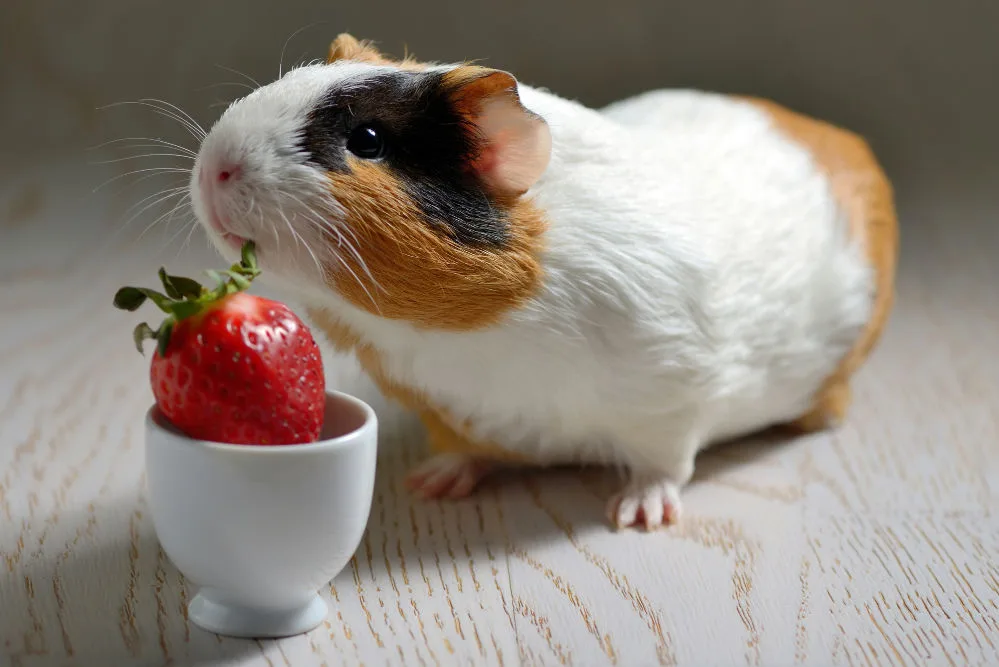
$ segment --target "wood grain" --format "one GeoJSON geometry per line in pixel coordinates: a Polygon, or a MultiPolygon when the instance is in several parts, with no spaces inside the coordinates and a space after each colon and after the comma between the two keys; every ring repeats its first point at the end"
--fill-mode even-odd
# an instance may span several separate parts
{"type": "Polygon", "coordinates": [[[986,213],[925,200],[912,205],[901,265],[898,308],[881,346],[857,381],[853,412],[840,431],[784,441],[763,437],[717,449],[700,457],[682,525],[658,533],[612,532],[603,521],[603,505],[619,480],[604,471],[562,471],[498,478],[471,500],[443,504],[415,502],[403,490],[402,475],[424,446],[419,430],[387,431],[381,445],[374,505],[366,535],[352,562],[323,592],[333,609],[327,623],[306,635],[279,641],[246,641],[215,637],[189,624],[185,608],[194,591],[158,547],[147,508],[142,453],[142,414],[151,401],[144,360],[132,350],[128,334],[135,319],[110,308],[110,294],[124,282],[148,282],[161,262],[180,272],[196,272],[217,262],[199,237],[181,254],[179,242],[165,245],[178,226],[137,239],[140,230],[112,237],[112,223],[137,196],[136,191],[86,198],[74,182],[38,189],[38,175],[27,171],[0,194],[0,211],[16,217],[0,231],[0,666],[57,665],[700,665],[704,664],[999,665],[999,521],[992,510],[999,498],[999,357],[993,333],[999,329],[998,233],[986,213]],[[72,219],[87,233],[67,231],[72,219]]]}

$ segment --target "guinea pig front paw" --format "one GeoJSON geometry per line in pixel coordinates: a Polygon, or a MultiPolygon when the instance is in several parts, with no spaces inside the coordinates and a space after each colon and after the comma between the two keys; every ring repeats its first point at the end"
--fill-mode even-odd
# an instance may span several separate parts
{"type": "Polygon", "coordinates": [[[640,527],[650,531],[677,522],[681,515],[680,486],[670,479],[662,477],[647,477],[641,476],[633,479],[619,492],[608,501],[607,509],[609,521],[618,528],[640,527]]]}
{"type": "Polygon", "coordinates": [[[457,499],[471,496],[480,481],[496,468],[496,464],[469,455],[453,453],[436,454],[409,472],[405,479],[405,484],[410,491],[425,499],[437,499],[444,498],[457,499]]]}

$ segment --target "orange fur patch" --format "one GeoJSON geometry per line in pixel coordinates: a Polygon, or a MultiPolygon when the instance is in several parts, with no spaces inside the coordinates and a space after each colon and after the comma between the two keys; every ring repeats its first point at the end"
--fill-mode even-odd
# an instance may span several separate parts
{"type": "Polygon", "coordinates": [[[371,345],[362,341],[358,335],[325,309],[309,308],[308,315],[325,334],[338,351],[355,353],[361,365],[385,396],[396,401],[419,416],[426,429],[431,450],[438,453],[451,452],[471,454],[492,461],[518,463],[526,463],[527,459],[503,449],[495,444],[477,441],[470,436],[468,424],[456,424],[445,409],[435,405],[421,392],[401,384],[389,377],[384,369],[380,353],[371,345]]]}
{"type": "Polygon", "coordinates": [[[793,425],[807,431],[820,430],[844,418],[850,402],[849,382],[880,340],[895,299],[895,277],[898,258],[899,232],[893,189],[890,182],[866,141],[856,134],[822,121],[793,112],[772,101],[755,98],[743,98],[769,114],[778,128],[794,141],[806,147],[829,178],[833,194],[848,217],[851,234],[862,242],[868,259],[876,274],[876,294],[872,315],[855,344],[820,391],[811,410],[793,425]]]}
{"type": "Polygon", "coordinates": [[[383,55],[370,41],[359,41],[350,34],[342,33],[335,38],[328,50],[327,63],[331,64],[339,60],[347,60],[361,62],[376,65],[391,65],[405,70],[418,71],[426,69],[427,65],[416,61],[410,55],[401,60],[392,60],[383,55]]]}
{"type": "Polygon", "coordinates": [[[508,204],[509,240],[502,248],[472,248],[451,239],[440,231],[432,229],[420,210],[389,170],[381,165],[350,158],[351,174],[328,173],[332,192],[348,214],[345,222],[376,285],[350,253],[340,253],[358,279],[337,265],[328,267],[332,287],[353,305],[386,318],[404,320],[424,328],[469,330],[497,323],[509,311],[524,303],[539,288],[544,274],[540,261],[545,223],[541,211],[522,198],[508,204]]]}
{"type": "MultiPolygon", "coordinates": [[[[511,242],[503,249],[472,249],[447,238],[438,230],[430,229],[421,212],[389,170],[377,165],[351,159],[351,174],[329,174],[331,189],[348,214],[346,222],[357,241],[357,248],[377,286],[355,259],[345,252],[342,256],[364,285],[340,267],[327,267],[332,286],[352,304],[380,316],[403,320],[429,328],[464,330],[488,326],[531,296],[541,283],[543,272],[539,258],[545,224],[541,212],[528,201],[518,198],[498,198],[494,204],[508,210],[511,242]]],[[[393,380],[384,370],[381,353],[325,309],[309,309],[309,315],[339,351],[355,353],[359,362],[384,395],[418,414],[425,427],[432,452],[461,452],[500,462],[524,463],[528,460],[491,443],[475,441],[467,424],[456,424],[445,409],[432,403],[424,393],[393,380]]],[[[372,46],[343,33],[331,44],[327,61],[352,60],[416,71],[428,67],[409,56],[397,62],[385,57],[372,46]]],[[[482,73],[461,67],[449,77],[456,89],[482,73]]],[[[463,113],[474,111],[470,106],[458,108],[463,113]]]]}
{"type": "MultiPolygon", "coordinates": [[[[465,118],[473,118],[479,113],[483,100],[507,90],[511,90],[511,95],[516,95],[516,80],[507,73],[476,66],[462,66],[449,71],[443,76],[442,85],[448,92],[453,110],[465,118]]],[[[476,171],[485,172],[491,171],[495,166],[496,155],[494,151],[485,150],[482,155],[478,156],[472,166],[476,171]]]]}
{"type": "Polygon", "coordinates": [[[449,91],[452,104],[457,112],[464,116],[472,116],[476,115],[483,100],[501,93],[508,92],[512,96],[516,95],[517,83],[514,77],[508,73],[479,66],[466,65],[458,67],[445,73],[442,79],[442,86],[449,91]]]}

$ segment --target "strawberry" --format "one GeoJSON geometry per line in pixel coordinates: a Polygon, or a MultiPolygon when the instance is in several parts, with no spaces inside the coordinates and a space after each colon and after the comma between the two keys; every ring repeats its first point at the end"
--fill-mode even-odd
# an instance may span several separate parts
{"type": "Polygon", "coordinates": [[[168,315],[156,331],[144,322],[135,328],[133,337],[140,354],[147,339],[158,342],[149,368],[154,400],[166,418],[189,437],[214,442],[250,445],[279,445],[315,442],[319,437],[325,409],[325,382],[320,351],[308,327],[285,304],[246,293],[251,281],[259,274],[252,241],[243,246],[242,261],[223,272],[206,271],[218,286],[210,290],[189,278],[168,275],[162,267],[158,273],[167,294],[139,287],[122,287],[114,296],[114,307],[131,312],[136,310],[148,299],[168,315]]]}

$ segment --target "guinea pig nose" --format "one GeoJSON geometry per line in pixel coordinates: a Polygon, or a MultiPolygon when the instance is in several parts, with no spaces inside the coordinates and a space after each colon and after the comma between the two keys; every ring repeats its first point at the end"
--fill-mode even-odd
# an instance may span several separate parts
{"type": "Polygon", "coordinates": [[[222,183],[238,178],[241,173],[241,168],[237,165],[228,165],[218,170],[217,176],[217,180],[222,183]]]}

